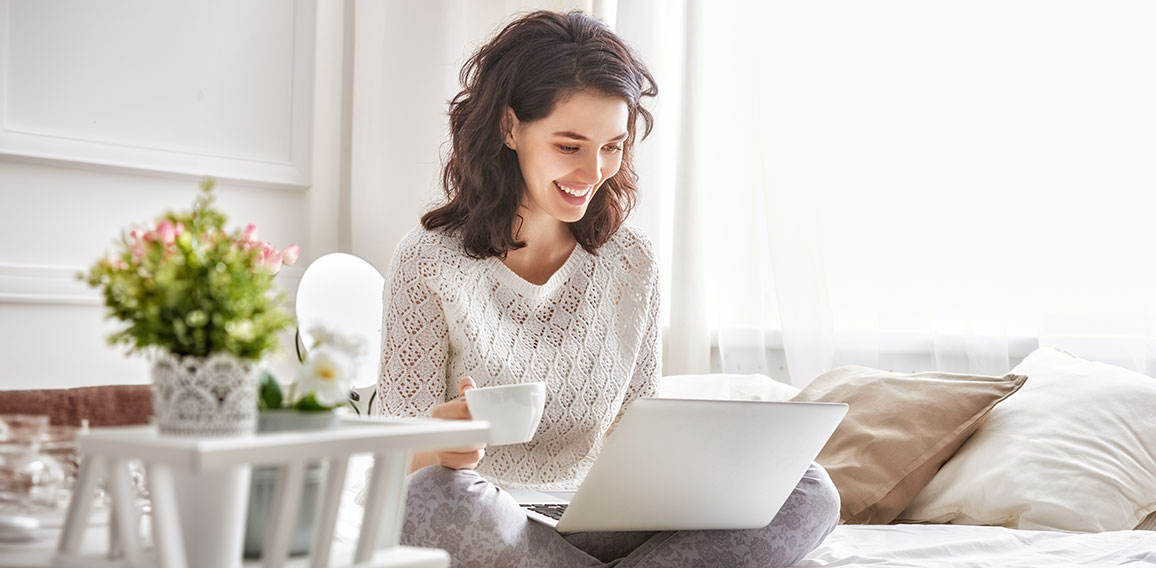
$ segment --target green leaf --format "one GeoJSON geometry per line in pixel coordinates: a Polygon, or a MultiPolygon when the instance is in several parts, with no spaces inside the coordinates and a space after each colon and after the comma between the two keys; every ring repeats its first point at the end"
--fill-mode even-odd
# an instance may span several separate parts
{"type": "Polygon", "coordinates": [[[300,411],[308,411],[312,412],[321,411],[326,411],[331,410],[331,408],[320,404],[316,399],[314,394],[310,393],[297,402],[294,406],[294,408],[300,411]]]}
{"type": "Polygon", "coordinates": [[[272,374],[267,371],[263,371],[259,394],[258,408],[262,410],[273,409],[282,409],[283,397],[280,385],[272,374]]]}

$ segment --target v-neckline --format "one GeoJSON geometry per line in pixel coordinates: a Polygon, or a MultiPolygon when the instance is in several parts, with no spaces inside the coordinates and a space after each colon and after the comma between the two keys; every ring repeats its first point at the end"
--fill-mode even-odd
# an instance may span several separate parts
{"type": "Polygon", "coordinates": [[[576,244],[563,263],[543,284],[536,284],[525,279],[514,271],[497,257],[491,257],[490,261],[497,265],[494,269],[495,276],[501,281],[520,291],[527,296],[536,296],[547,293],[555,289],[571,275],[575,269],[588,254],[582,246],[576,244]]]}

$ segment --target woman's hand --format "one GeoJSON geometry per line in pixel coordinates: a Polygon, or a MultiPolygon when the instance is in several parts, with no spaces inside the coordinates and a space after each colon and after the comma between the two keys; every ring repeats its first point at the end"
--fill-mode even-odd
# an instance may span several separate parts
{"type": "MultiPolygon", "coordinates": [[[[436,463],[451,469],[475,469],[485,454],[485,444],[480,444],[475,446],[436,451],[436,463]]],[[[431,412],[432,418],[460,420],[472,420],[464,395],[467,390],[476,388],[476,384],[472,378],[467,376],[458,380],[459,397],[453,400],[434,406],[431,412]]]]}

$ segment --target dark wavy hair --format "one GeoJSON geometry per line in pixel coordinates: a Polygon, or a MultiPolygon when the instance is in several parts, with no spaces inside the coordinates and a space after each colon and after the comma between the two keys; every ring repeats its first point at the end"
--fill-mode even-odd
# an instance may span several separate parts
{"type": "Polygon", "coordinates": [[[586,88],[626,101],[628,108],[628,136],[623,146],[620,169],[594,195],[582,220],[568,224],[578,244],[593,254],[619,228],[636,201],[636,175],[632,159],[638,117],[645,122],[644,138],[653,130],[653,117],[641,104],[641,97],[658,95],[654,79],[642,61],[606,24],[578,10],[566,14],[537,10],[514,20],[469,58],[458,75],[464,88],[449,102],[451,148],[440,179],[448,202],[426,213],[421,220],[424,228],[459,231],[467,254],[479,258],[504,257],[507,251],[524,247],[514,228],[525,185],[515,152],[505,146],[505,107],[511,108],[520,122],[531,122],[548,116],[560,100],[586,88]]]}

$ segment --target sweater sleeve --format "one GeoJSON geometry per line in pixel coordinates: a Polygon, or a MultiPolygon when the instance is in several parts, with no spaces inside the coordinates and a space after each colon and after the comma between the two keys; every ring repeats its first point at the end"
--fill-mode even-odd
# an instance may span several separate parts
{"type": "Polygon", "coordinates": [[[660,294],[656,286],[651,291],[646,310],[644,333],[634,367],[634,372],[623,403],[623,409],[634,399],[651,397],[656,396],[661,366],[661,347],[659,327],[660,309],[660,294]]]}
{"type": "Polygon", "coordinates": [[[642,320],[642,337],[635,360],[632,375],[621,406],[613,423],[615,427],[630,403],[636,399],[656,396],[661,372],[661,347],[660,324],[661,297],[657,265],[653,261],[653,252],[648,241],[643,240],[642,248],[649,259],[645,281],[645,305],[642,320]]]}
{"type": "Polygon", "coordinates": [[[384,415],[406,417],[428,416],[432,407],[446,400],[446,367],[448,356],[448,325],[438,297],[431,288],[428,280],[422,272],[423,244],[407,238],[398,248],[391,263],[387,285],[384,291],[381,356],[381,374],[378,385],[379,409],[384,415]]]}

